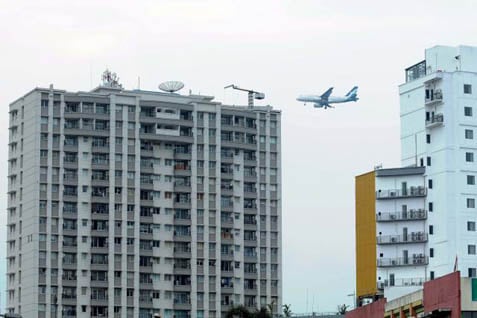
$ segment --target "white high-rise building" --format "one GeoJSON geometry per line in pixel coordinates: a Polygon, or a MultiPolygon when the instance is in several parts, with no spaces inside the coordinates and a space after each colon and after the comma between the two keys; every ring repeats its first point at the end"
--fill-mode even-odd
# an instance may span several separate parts
{"type": "Polygon", "coordinates": [[[206,96],[173,94],[136,90],[128,90],[109,83],[90,92],[69,92],[62,90],[37,88],[10,104],[8,196],[7,310],[29,318],[46,317],[151,317],[221,317],[231,306],[242,304],[253,309],[273,303],[275,314],[281,306],[281,183],[280,112],[268,107],[235,107],[223,105],[206,96]]]}
{"type": "Polygon", "coordinates": [[[430,256],[428,269],[430,279],[452,272],[456,263],[463,276],[476,276],[477,260],[476,246],[477,242],[477,234],[476,230],[477,214],[475,202],[477,198],[477,185],[475,180],[477,175],[477,47],[460,46],[454,47],[437,46],[426,50],[424,61],[406,69],[406,82],[400,86],[402,166],[425,166],[425,177],[428,190],[426,201],[428,216],[429,241],[428,246],[430,256]]]}
{"type": "Polygon", "coordinates": [[[476,230],[477,214],[477,47],[460,46],[456,47],[436,46],[425,51],[425,60],[405,69],[405,83],[399,86],[400,100],[402,168],[390,169],[378,169],[370,173],[357,177],[356,231],[357,235],[357,293],[359,298],[368,298],[383,294],[389,300],[420,288],[424,281],[445,275],[455,270],[460,270],[462,276],[477,277],[477,234],[476,230]],[[369,231],[373,222],[374,230],[369,231]],[[375,265],[369,260],[376,260],[375,265]]]}

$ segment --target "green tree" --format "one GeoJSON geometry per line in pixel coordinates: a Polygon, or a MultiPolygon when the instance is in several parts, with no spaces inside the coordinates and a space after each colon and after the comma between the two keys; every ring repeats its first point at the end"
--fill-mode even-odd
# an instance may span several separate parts
{"type": "Polygon", "coordinates": [[[348,305],[344,304],[340,305],[338,305],[337,308],[337,313],[338,315],[342,315],[346,314],[347,310],[349,307],[348,305]]]}
{"type": "Polygon", "coordinates": [[[283,316],[286,318],[290,318],[292,316],[291,305],[292,304],[284,304],[283,307],[283,316]]]}
{"type": "Polygon", "coordinates": [[[270,313],[270,314],[272,318],[274,313],[273,311],[275,303],[273,300],[271,303],[267,305],[268,310],[270,313]]]}
{"type": "Polygon", "coordinates": [[[260,309],[256,311],[253,315],[254,318],[272,318],[272,316],[268,309],[265,307],[261,307],[260,309]]]}
{"type": "Polygon", "coordinates": [[[246,307],[242,305],[232,307],[226,314],[225,317],[228,318],[253,318],[254,316],[246,307]]]}

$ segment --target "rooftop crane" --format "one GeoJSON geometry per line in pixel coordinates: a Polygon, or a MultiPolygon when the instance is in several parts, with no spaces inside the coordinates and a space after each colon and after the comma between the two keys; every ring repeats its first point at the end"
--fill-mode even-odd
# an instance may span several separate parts
{"type": "Polygon", "coordinates": [[[265,94],[263,93],[252,90],[246,89],[241,88],[233,84],[230,85],[226,86],[225,85],[224,89],[231,88],[237,90],[244,91],[248,93],[248,105],[249,107],[253,107],[254,105],[254,99],[261,100],[262,100],[265,98],[265,94]]]}

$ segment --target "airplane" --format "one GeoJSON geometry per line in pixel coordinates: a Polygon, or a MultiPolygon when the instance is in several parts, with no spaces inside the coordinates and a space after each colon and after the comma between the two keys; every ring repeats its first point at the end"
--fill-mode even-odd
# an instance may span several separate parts
{"type": "Polygon", "coordinates": [[[302,102],[306,105],[307,102],[313,102],[315,108],[334,108],[329,104],[338,103],[343,103],[360,100],[357,95],[358,86],[354,86],[344,97],[330,96],[333,90],[333,87],[329,88],[325,93],[320,96],[316,95],[300,95],[296,100],[302,102]]]}

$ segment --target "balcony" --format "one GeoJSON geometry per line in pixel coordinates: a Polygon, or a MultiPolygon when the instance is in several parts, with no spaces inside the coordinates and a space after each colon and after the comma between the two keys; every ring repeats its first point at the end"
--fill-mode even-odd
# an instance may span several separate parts
{"type": "Polygon", "coordinates": [[[444,115],[441,113],[437,113],[439,114],[433,114],[430,118],[426,120],[426,128],[432,128],[443,125],[444,115]]]}
{"type": "Polygon", "coordinates": [[[387,279],[383,281],[379,281],[377,282],[377,286],[378,290],[382,290],[387,287],[399,287],[418,286],[422,286],[426,282],[426,278],[403,278],[401,279],[389,280],[387,279]]]}
{"type": "Polygon", "coordinates": [[[427,265],[429,262],[429,258],[423,254],[415,254],[411,257],[405,258],[402,257],[398,258],[379,258],[377,261],[377,266],[380,267],[384,267],[407,266],[412,266],[427,265]]]}
{"type": "Polygon", "coordinates": [[[425,76],[426,74],[426,61],[424,60],[412,66],[407,68],[405,71],[406,79],[406,83],[410,82],[425,76]]]}
{"type": "Polygon", "coordinates": [[[442,102],[443,101],[443,97],[442,90],[438,89],[432,89],[426,88],[425,105],[427,106],[431,106],[442,102]]]}
{"type": "Polygon", "coordinates": [[[427,189],[423,186],[418,186],[416,187],[412,187],[404,189],[402,189],[380,190],[376,191],[376,199],[391,199],[404,198],[421,197],[425,197],[427,193],[427,189]]]}
{"type": "Polygon", "coordinates": [[[376,218],[377,222],[383,222],[404,221],[408,221],[423,220],[427,219],[427,211],[423,209],[412,209],[408,211],[401,211],[390,213],[383,213],[379,212],[376,214],[376,218]]]}
{"type": "Polygon", "coordinates": [[[382,235],[377,237],[377,244],[381,245],[390,244],[399,244],[420,243],[427,242],[428,238],[428,234],[424,232],[412,232],[412,233],[405,235],[382,235]]]}

